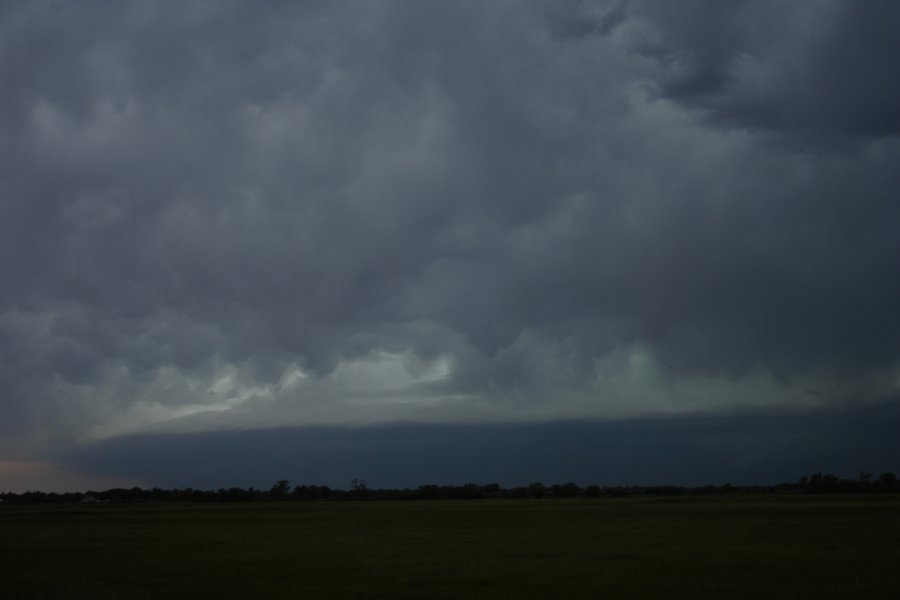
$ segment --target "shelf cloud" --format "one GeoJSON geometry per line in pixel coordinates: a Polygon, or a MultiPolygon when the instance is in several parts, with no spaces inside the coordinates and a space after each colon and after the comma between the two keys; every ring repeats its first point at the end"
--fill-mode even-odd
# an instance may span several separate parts
{"type": "Polygon", "coordinates": [[[70,448],[120,436],[305,426],[362,426],[387,423],[472,424],[797,410],[863,409],[895,400],[900,392],[900,168],[900,81],[896,76],[900,6],[893,2],[657,2],[402,2],[389,0],[250,4],[239,2],[38,2],[5,2],[0,10],[0,400],[0,460],[39,463],[70,448]]]}

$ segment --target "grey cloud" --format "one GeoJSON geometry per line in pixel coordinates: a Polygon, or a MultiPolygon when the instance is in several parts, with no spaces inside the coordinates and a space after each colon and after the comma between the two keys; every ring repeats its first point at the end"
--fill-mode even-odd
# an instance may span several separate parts
{"type": "Polygon", "coordinates": [[[598,376],[596,362],[625,347],[642,346],[673,376],[743,377],[756,368],[786,380],[823,374],[883,395],[900,358],[896,218],[896,84],[883,78],[896,45],[889,32],[899,17],[892,4],[790,4],[778,20],[770,3],[575,3],[407,3],[385,2],[250,4],[239,3],[115,4],[8,3],[0,20],[0,75],[3,79],[0,202],[0,332],[3,345],[2,405],[8,429],[84,427],[137,403],[154,384],[172,393],[162,404],[199,403],[221,372],[235,366],[248,387],[272,385],[294,366],[322,380],[341,364],[385,351],[453,365],[446,382],[426,384],[451,394],[554,396],[571,389],[589,394],[598,376]],[[755,129],[867,138],[820,153],[777,144],[755,129]],[[186,379],[165,384],[167,367],[186,379]]]}
{"type": "Polygon", "coordinates": [[[577,39],[593,35],[608,35],[626,19],[626,3],[621,1],[617,2],[605,2],[585,0],[579,0],[574,2],[561,3],[555,2],[547,2],[546,10],[549,28],[561,39],[573,38],[577,39]]]}
{"type": "Polygon", "coordinates": [[[103,476],[138,477],[149,486],[213,489],[234,486],[266,488],[278,479],[289,478],[293,484],[327,485],[345,490],[353,478],[365,478],[371,487],[415,487],[425,484],[499,483],[508,486],[574,481],[584,485],[698,485],[730,483],[744,485],[792,482],[813,472],[829,472],[854,479],[861,470],[876,473],[897,470],[892,460],[900,449],[890,426],[900,416],[894,401],[857,411],[832,411],[816,414],[754,414],[597,422],[558,422],[510,425],[412,425],[396,424],[364,428],[285,428],[261,431],[226,431],[202,434],[130,436],[78,447],[61,457],[64,466],[103,476]]]}
{"type": "Polygon", "coordinates": [[[688,106],[705,111],[711,122],[730,127],[758,129],[801,135],[805,144],[832,144],[844,138],[897,136],[900,131],[900,85],[892,75],[900,41],[895,29],[900,12],[895,2],[778,2],[737,0],[732,2],[639,3],[637,11],[655,23],[661,33],[660,40],[643,50],[664,60],[669,74],[658,83],[659,94],[688,106]]]}

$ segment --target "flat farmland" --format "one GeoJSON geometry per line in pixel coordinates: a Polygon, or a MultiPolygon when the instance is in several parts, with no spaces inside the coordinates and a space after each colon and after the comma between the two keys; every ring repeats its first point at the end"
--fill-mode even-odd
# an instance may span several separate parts
{"type": "Polygon", "coordinates": [[[883,495],[835,496],[735,496],[731,495],[551,500],[360,502],[282,502],[234,504],[0,505],[0,598],[518,598],[900,598],[900,497],[883,495]]]}

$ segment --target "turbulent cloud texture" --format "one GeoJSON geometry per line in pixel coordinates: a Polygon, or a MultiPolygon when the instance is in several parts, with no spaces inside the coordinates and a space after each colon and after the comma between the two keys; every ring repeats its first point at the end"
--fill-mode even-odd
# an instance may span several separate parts
{"type": "Polygon", "coordinates": [[[318,423],[361,424],[383,421],[463,421],[625,416],[644,412],[723,411],[750,405],[801,407],[868,402],[896,396],[900,382],[900,78],[900,4],[886,1],[508,2],[59,2],[3,2],[0,15],[0,407],[0,459],[57,439],[92,439],[148,429],[188,430],[318,423]]]}

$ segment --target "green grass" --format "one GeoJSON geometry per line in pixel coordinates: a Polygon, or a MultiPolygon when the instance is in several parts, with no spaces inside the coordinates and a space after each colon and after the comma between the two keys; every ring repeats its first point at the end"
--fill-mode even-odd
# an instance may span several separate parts
{"type": "Polygon", "coordinates": [[[248,598],[271,597],[322,598],[808,598],[900,598],[900,498],[893,496],[819,497],[801,496],[721,497],[638,498],[556,501],[427,502],[17,506],[0,504],[0,598],[248,598]]]}

